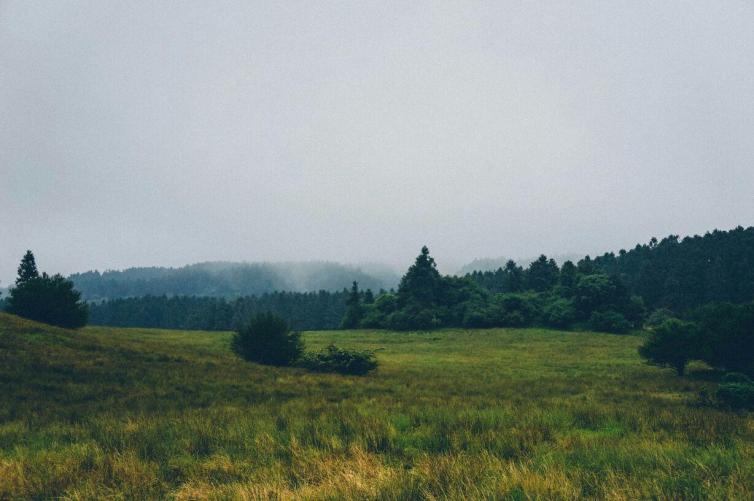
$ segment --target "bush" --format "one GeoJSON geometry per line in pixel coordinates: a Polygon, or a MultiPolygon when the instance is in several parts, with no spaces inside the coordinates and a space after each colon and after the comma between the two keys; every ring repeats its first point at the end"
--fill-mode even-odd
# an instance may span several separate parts
{"type": "Polygon", "coordinates": [[[728,382],[720,384],[715,395],[718,402],[721,406],[734,409],[754,409],[754,385],[751,381],[747,382],[728,382]]]}
{"type": "Polygon", "coordinates": [[[621,313],[609,310],[607,311],[599,311],[592,313],[589,322],[590,328],[597,331],[616,333],[626,333],[631,330],[632,325],[621,313]]]}
{"type": "Polygon", "coordinates": [[[337,373],[348,375],[363,375],[377,368],[377,361],[372,351],[366,351],[348,350],[339,348],[334,345],[330,345],[325,349],[317,353],[305,354],[299,362],[299,365],[312,371],[317,372],[337,373]]]}
{"type": "Polygon", "coordinates": [[[267,365],[282,366],[289,366],[299,359],[303,350],[303,345],[298,332],[291,332],[285,320],[271,313],[256,314],[248,323],[237,331],[231,340],[231,348],[234,353],[245,360],[267,365]]]}
{"type": "Polygon", "coordinates": [[[736,372],[732,372],[724,375],[722,379],[722,383],[735,383],[754,384],[754,381],[746,375],[741,373],[736,372]]]}
{"type": "Polygon", "coordinates": [[[697,356],[698,331],[695,324],[675,319],[669,319],[651,331],[644,345],[639,348],[639,354],[651,364],[662,366],[668,366],[674,368],[679,376],[683,375],[687,362],[697,356]]]}

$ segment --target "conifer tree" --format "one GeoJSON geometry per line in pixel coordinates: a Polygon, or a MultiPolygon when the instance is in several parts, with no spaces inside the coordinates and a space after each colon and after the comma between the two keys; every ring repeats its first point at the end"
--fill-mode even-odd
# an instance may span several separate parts
{"type": "Polygon", "coordinates": [[[15,282],[17,286],[39,277],[39,275],[35,261],[35,258],[31,250],[27,250],[20,263],[18,269],[18,276],[15,282]]]}
{"type": "Polygon", "coordinates": [[[358,286],[358,282],[354,281],[349,295],[346,301],[347,309],[341,324],[341,328],[348,329],[358,328],[360,325],[364,314],[361,297],[358,286]]]}

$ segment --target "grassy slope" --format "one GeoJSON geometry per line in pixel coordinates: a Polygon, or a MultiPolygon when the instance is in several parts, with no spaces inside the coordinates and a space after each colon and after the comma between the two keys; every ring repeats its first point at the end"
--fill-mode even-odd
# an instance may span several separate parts
{"type": "Polygon", "coordinates": [[[694,405],[696,393],[707,385],[701,378],[677,379],[668,371],[642,365],[636,354],[639,338],[589,333],[505,329],[403,333],[357,331],[306,333],[310,349],[334,340],[344,346],[379,349],[380,370],[365,378],[310,374],[299,370],[262,367],[237,361],[227,350],[229,334],[90,327],[78,333],[57,329],[0,314],[0,498],[64,496],[70,498],[132,497],[223,498],[380,498],[384,499],[537,497],[573,499],[588,496],[617,499],[680,498],[751,499],[754,495],[754,416],[728,413],[694,405]]]}

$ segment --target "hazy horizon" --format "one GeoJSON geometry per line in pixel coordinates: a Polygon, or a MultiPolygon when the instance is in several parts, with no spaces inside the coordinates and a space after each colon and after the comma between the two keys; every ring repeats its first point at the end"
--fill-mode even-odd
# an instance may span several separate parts
{"type": "Polygon", "coordinates": [[[347,264],[384,263],[402,273],[425,243],[446,273],[478,258],[603,253],[673,234],[684,236],[754,224],[754,4],[736,1],[521,4],[512,2],[448,3],[348,3],[183,2],[180,6],[143,1],[123,3],[5,1],[0,10],[0,288],[12,284],[23,251],[33,249],[41,270],[64,273],[146,266],[178,266],[207,261],[329,261],[347,264]]]}

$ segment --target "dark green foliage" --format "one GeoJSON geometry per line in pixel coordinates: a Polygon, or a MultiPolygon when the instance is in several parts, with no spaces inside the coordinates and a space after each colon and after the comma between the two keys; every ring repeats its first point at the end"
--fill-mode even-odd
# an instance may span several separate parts
{"type": "MultiPolygon", "coordinates": [[[[397,294],[382,294],[370,305],[359,305],[365,309],[361,327],[384,328],[399,330],[423,330],[454,326],[479,327],[544,325],[561,328],[568,328],[576,323],[592,320],[598,329],[613,332],[626,332],[641,322],[644,312],[642,300],[631,296],[618,278],[601,273],[582,274],[573,263],[566,263],[561,273],[554,261],[543,256],[531,264],[525,272],[510,260],[505,267],[494,272],[474,273],[463,277],[441,276],[437,270],[435,263],[425,246],[414,263],[403,278],[397,294]],[[523,288],[526,292],[514,292],[523,288]]],[[[344,325],[354,326],[349,315],[344,321],[344,325]]]]}
{"type": "Polygon", "coordinates": [[[735,409],[754,409],[754,382],[744,374],[736,373],[732,373],[726,375],[716,391],[715,396],[719,404],[724,407],[735,409]]]}
{"type": "Polygon", "coordinates": [[[742,373],[736,372],[729,372],[731,373],[726,373],[723,377],[721,381],[723,383],[740,383],[749,384],[754,383],[750,377],[742,373]]]}
{"type": "Polygon", "coordinates": [[[231,341],[231,348],[234,353],[245,360],[266,365],[283,366],[289,366],[298,360],[303,351],[303,345],[298,332],[291,332],[285,320],[270,313],[261,313],[252,317],[248,323],[237,331],[231,341]]]}
{"type": "Polygon", "coordinates": [[[683,376],[687,362],[698,357],[699,332],[695,324],[675,319],[668,319],[651,331],[645,342],[639,349],[639,354],[651,364],[672,367],[679,376],[683,376]]]}
{"type": "Polygon", "coordinates": [[[754,376],[754,303],[739,305],[723,303],[706,306],[697,311],[693,316],[698,320],[701,333],[700,342],[700,358],[712,366],[728,371],[735,371],[754,376]]]}
{"type": "Polygon", "coordinates": [[[428,248],[424,246],[415,262],[408,270],[401,280],[398,291],[398,302],[401,307],[408,307],[412,309],[422,309],[436,305],[439,301],[443,292],[443,280],[436,267],[435,261],[429,254],[428,248]]]}
{"type": "Polygon", "coordinates": [[[560,328],[566,328],[573,324],[577,316],[576,310],[571,300],[564,298],[555,298],[547,302],[543,308],[542,313],[542,319],[544,324],[551,327],[560,328]]]}
{"type": "Polygon", "coordinates": [[[299,361],[298,365],[312,371],[316,372],[337,373],[347,375],[364,375],[376,369],[378,364],[373,352],[342,349],[332,344],[320,352],[304,354],[299,361]]]}
{"type": "Polygon", "coordinates": [[[362,305],[362,298],[358,288],[358,282],[353,282],[351,291],[346,301],[346,312],[341,324],[341,328],[348,329],[358,328],[362,321],[364,316],[364,309],[362,305]]]}
{"type": "Polygon", "coordinates": [[[132,327],[147,327],[192,330],[232,330],[241,325],[252,315],[269,311],[285,319],[294,330],[315,330],[338,329],[344,315],[347,292],[333,292],[321,291],[314,293],[279,292],[257,296],[240,297],[233,300],[212,297],[168,296],[148,296],[110,300],[99,303],[90,303],[91,323],[97,325],[132,327]]]}
{"type": "Polygon", "coordinates": [[[35,258],[31,250],[27,250],[21,261],[21,262],[18,268],[18,276],[15,282],[17,286],[39,277],[39,275],[35,261],[35,258]]]}
{"type": "Polygon", "coordinates": [[[652,312],[647,318],[644,323],[644,327],[648,329],[652,329],[656,328],[666,321],[670,319],[675,318],[673,312],[666,308],[661,308],[652,312]]]}
{"type": "Polygon", "coordinates": [[[309,292],[323,290],[338,292],[356,280],[364,288],[380,289],[394,287],[399,278],[393,272],[385,270],[364,271],[360,269],[334,263],[320,262],[294,263],[244,263],[213,262],[195,264],[178,268],[133,268],[121,271],[92,271],[71,275],[76,287],[87,301],[144,296],[179,296],[183,295],[233,298],[269,294],[279,291],[309,292]]]}
{"type": "Polygon", "coordinates": [[[532,262],[527,270],[526,276],[528,287],[531,290],[542,292],[549,290],[555,286],[559,278],[559,270],[556,262],[552,259],[548,260],[545,255],[541,255],[536,261],[532,262]]]}
{"type": "Polygon", "coordinates": [[[590,317],[588,322],[589,326],[592,330],[606,332],[621,334],[629,332],[633,326],[622,314],[612,310],[607,310],[605,311],[594,311],[590,317]]]}
{"type": "Polygon", "coordinates": [[[725,302],[742,303],[754,300],[754,227],[738,227],[729,231],[716,230],[703,236],[680,238],[674,234],[659,241],[653,238],[647,245],[638,245],[632,250],[620,252],[618,256],[609,253],[595,259],[593,265],[609,274],[621,276],[631,293],[642,297],[647,305],[652,308],[666,307],[676,312],[681,313],[711,302],[725,302]]]}
{"type": "Polygon", "coordinates": [[[45,273],[39,276],[33,254],[28,250],[21,262],[18,270],[19,274],[15,287],[12,287],[5,303],[5,309],[10,313],[26,318],[49,324],[67,328],[80,328],[87,324],[88,313],[87,305],[80,300],[80,293],[73,289],[73,283],[67,280],[58,274],[50,276],[45,273]]]}

